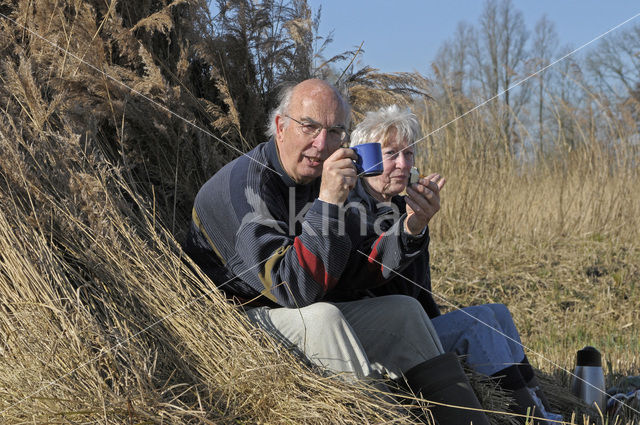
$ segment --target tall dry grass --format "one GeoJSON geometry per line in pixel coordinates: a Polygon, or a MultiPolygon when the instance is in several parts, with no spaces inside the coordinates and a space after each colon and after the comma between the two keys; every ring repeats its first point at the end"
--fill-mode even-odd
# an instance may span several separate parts
{"type": "Polygon", "coordinates": [[[204,65],[193,17],[207,13],[203,2],[2,1],[0,9],[0,52],[3,61],[0,76],[0,323],[0,423],[318,423],[412,423],[405,410],[375,397],[368,389],[321,377],[245,321],[183,256],[178,242],[195,192],[207,174],[246,147],[246,139],[230,137],[231,128],[240,125],[233,112],[233,100],[221,72],[202,77],[203,68],[216,71],[212,64],[204,65]]]}
{"type": "MultiPolygon", "coordinates": [[[[60,188],[55,195],[39,191],[42,181],[32,175],[21,185],[3,186],[0,237],[2,267],[0,277],[2,346],[0,415],[5,423],[42,423],[52,421],[123,423],[151,422],[188,423],[360,423],[365,419],[389,422],[403,414],[390,414],[390,407],[338,382],[320,379],[242,319],[214,290],[203,293],[204,276],[195,276],[188,268],[172,235],[154,222],[153,210],[141,201],[131,202],[126,196],[135,197],[115,170],[104,170],[89,163],[86,169],[68,168],[57,177],[59,183],[69,177],[82,176],[82,187],[60,188]],[[81,209],[87,205],[100,209],[95,222],[81,209]],[[29,204],[20,204],[18,196],[22,190],[29,204]],[[86,205],[78,198],[84,194],[93,197],[86,205]],[[128,210],[132,203],[138,210],[128,210]]],[[[41,147],[55,148],[56,143],[70,143],[73,138],[44,137],[36,141],[41,147]]],[[[7,154],[30,144],[22,138],[13,139],[16,150],[12,151],[4,136],[1,143],[7,154]]],[[[22,163],[12,163],[19,176],[31,171],[22,163]]]]}
{"type": "MultiPolygon", "coordinates": [[[[0,94],[0,398],[0,418],[3,423],[366,423],[412,423],[405,410],[375,398],[369,391],[319,376],[250,325],[220,297],[213,284],[190,266],[179,247],[196,189],[215,169],[255,144],[261,131],[260,117],[273,99],[264,88],[247,84],[255,74],[244,36],[257,36],[267,13],[244,1],[225,2],[227,17],[243,17],[226,28],[223,36],[206,38],[213,20],[204,1],[131,2],[127,1],[0,1],[0,94]]],[[[611,164],[611,153],[591,131],[580,146],[529,168],[518,165],[479,116],[471,116],[428,139],[429,168],[439,169],[449,178],[443,211],[433,225],[435,288],[458,304],[504,300],[512,308],[526,344],[566,366],[576,346],[597,337],[610,342],[604,351],[615,372],[629,372],[636,361],[617,347],[638,343],[633,300],[637,278],[637,170],[611,164]],[[626,183],[594,200],[584,181],[595,178],[626,183]],[[587,319],[595,315],[607,319],[595,329],[587,319]]],[[[357,114],[380,102],[407,101],[407,94],[427,92],[429,83],[417,75],[387,76],[367,70],[347,76],[357,114]]],[[[473,380],[486,408],[500,410],[504,397],[479,378],[473,380]]],[[[453,116],[448,107],[429,107],[424,119],[425,130],[453,116]]],[[[294,34],[305,40],[309,24],[304,4],[295,5],[304,18],[289,22],[294,34]]],[[[277,47],[277,64],[299,64],[301,59],[271,38],[277,47]]],[[[566,377],[554,375],[559,369],[538,360],[553,386],[566,377]]],[[[496,413],[493,423],[507,423],[509,419],[496,413]]],[[[622,134],[611,117],[611,134],[622,134]]],[[[297,75],[291,65],[286,78],[297,75]]]]}
{"type": "Polygon", "coordinates": [[[589,344],[597,347],[603,354],[608,385],[614,384],[620,376],[638,375],[640,366],[640,315],[638,306],[640,279],[640,147],[637,142],[638,124],[628,105],[609,105],[587,90],[584,96],[598,100],[598,108],[558,111],[569,118],[577,136],[569,141],[561,131],[553,140],[534,141],[525,160],[518,147],[508,146],[481,110],[455,119],[475,106],[470,100],[449,96],[425,104],[422,119],[426,138],[418,146],[421,169],[441,172],[448,180],[442,194],[443,208],[431,225],[434,288],[448,308],[490,302],[502,302],[510,307],[531,361],[542,370],[554,376],[567,391],[576,351],[589,344]],[[450,125],[429,135],[434,130],[451,121],[450,125]]]}

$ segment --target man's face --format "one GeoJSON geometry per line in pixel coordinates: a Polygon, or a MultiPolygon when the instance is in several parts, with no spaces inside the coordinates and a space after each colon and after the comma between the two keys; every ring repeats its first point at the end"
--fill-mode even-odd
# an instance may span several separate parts
{"type": "Polygon", "coordinates": [[[339,148],[342,143],[336,135],[335,131],[328,131],[327,128],[340,127],[344,128],[346,124],[346,116],[341,103],[333,89],[324,83],[314,80],[309,80],[299,84],[294,90],[287,113],[289,117],[277,115],[276,120],[276,140],[280,159],[285,170],[290,177],[299,184],[306,184],[321,176],[324,161],[339,148]],[[321,125],[325,127],[315,137],[303,127],[310,124],[317,126],[321,125]]]}

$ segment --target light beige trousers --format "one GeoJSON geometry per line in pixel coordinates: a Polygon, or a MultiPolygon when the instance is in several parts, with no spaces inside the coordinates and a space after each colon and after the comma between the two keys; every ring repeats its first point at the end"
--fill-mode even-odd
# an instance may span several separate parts
{"type": "Polygon", "coordinates": [[[423,362],[443,353],[443,348],[430,320],[417,300],[402,294],[338,303],[319,302],[299,309],[259,307],[246,311],[250,320],[290,348],[294,350],[316,365],[340,376],[346,380],[375,378],[386,375],[393,379],[399,378],[402,373],[423,362]]]}

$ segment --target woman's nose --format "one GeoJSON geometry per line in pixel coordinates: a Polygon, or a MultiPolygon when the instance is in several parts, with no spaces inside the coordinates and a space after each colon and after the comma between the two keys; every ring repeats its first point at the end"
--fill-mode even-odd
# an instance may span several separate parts
{"type": "Polygon", "coordinates": [[[396,160],[396,164],[398,168],[405,168],[409,167],[409,169],[412,165],[411,162],[404,152],[399,152],[396,160]]]}

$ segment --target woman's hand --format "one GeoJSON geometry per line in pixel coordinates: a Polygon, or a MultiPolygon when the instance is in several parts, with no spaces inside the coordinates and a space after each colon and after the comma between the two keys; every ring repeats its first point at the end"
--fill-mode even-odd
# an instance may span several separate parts
{"type": "Polygon", "coordinates": [[[416,235],[420,234],[427,225],[432,217],[440,210],[440,191],[446,182],[446,179],[437,173],[433,173],[426,177],[422,178],[416,183],[406,188],[407,217],[404,224],[407,234],[416,235]]]}

